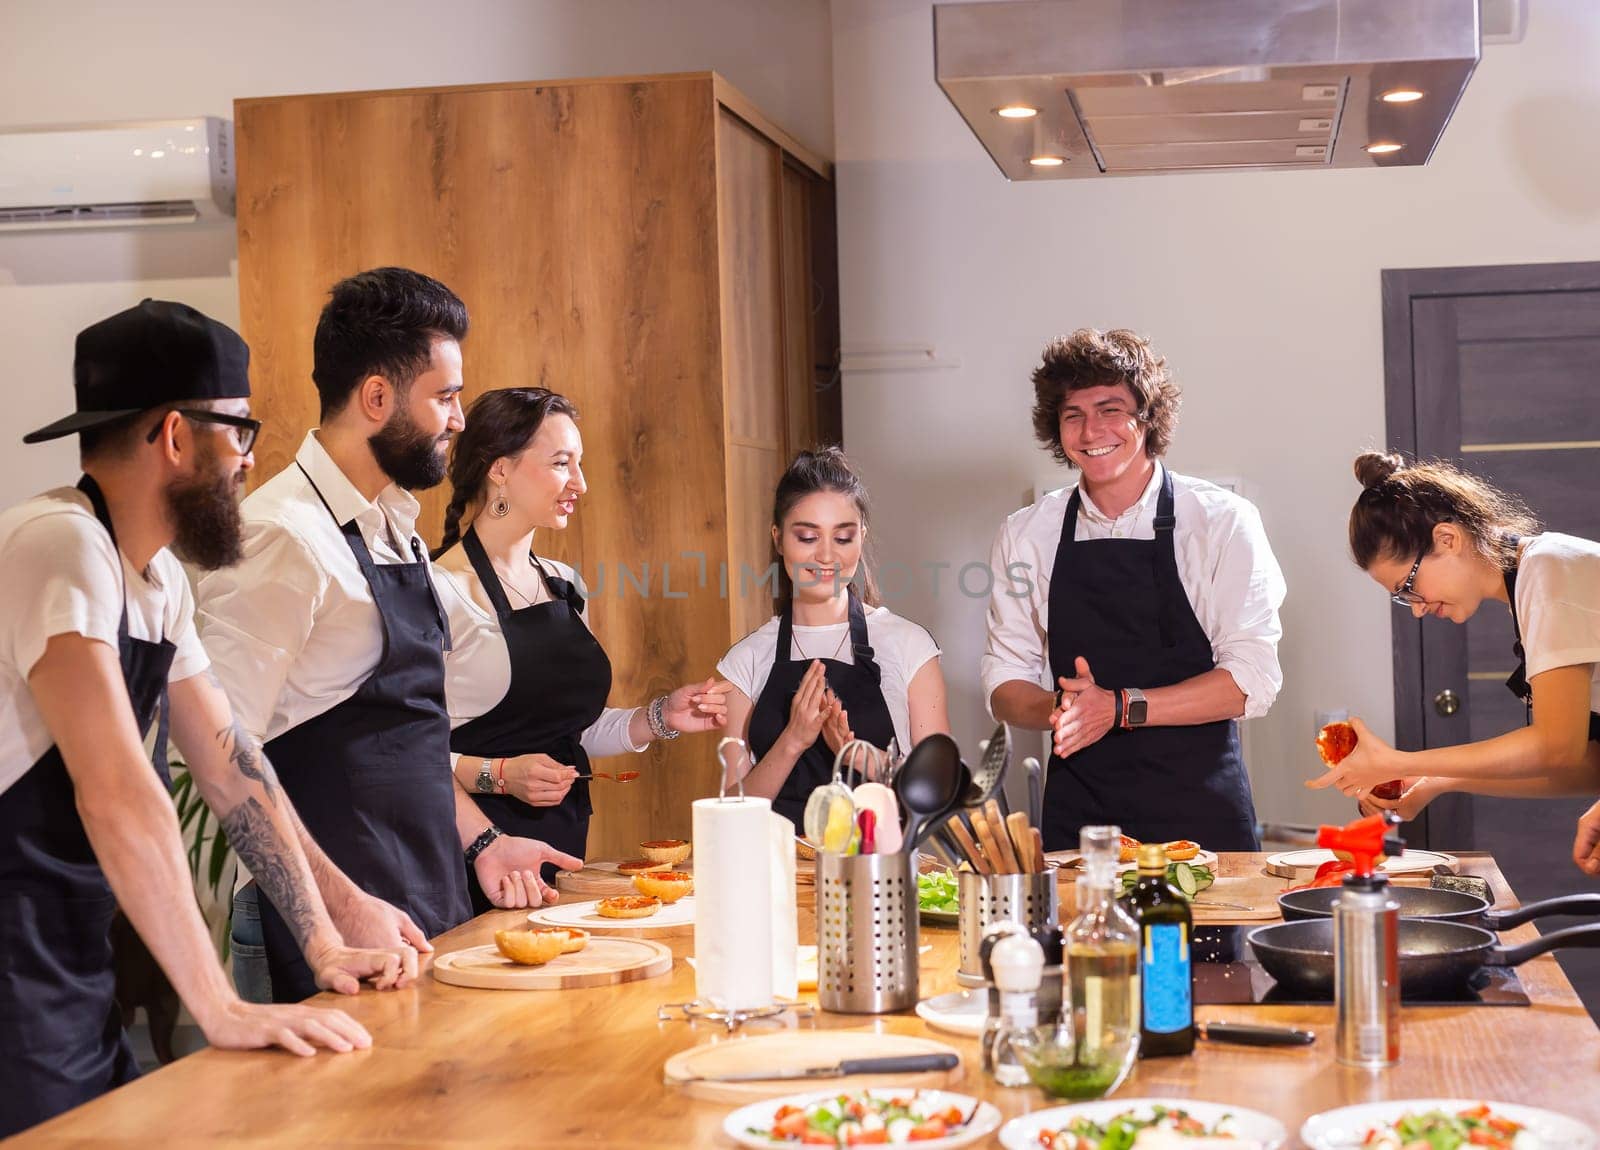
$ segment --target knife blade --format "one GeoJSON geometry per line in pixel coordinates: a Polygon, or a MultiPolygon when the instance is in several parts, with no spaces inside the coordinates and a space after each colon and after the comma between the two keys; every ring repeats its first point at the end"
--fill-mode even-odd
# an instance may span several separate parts
{"type": "Polygon", "coordinates": [[[1259,1025],[1217,1021],[1208,1022],[1196,1020],[1197,1036],[1208,1041],[1258,1046],[1302,1046],[1314,1043],[1316,1036],[1314,1032],[1285,1027],[1259,1025]]]}
{"type": "Polygon", "coordinates": [[[895,1074],[947,1070],[955,1068],[960,1062],[959,1055],[953,1052],[845,1060],[830,1066],[744,1071],[727,1074],[704,1075],[672,1080],[678,1083],[706,1082],[721,1083],[756,1081],[846,1077],[863,1074],[895,1074]]]}

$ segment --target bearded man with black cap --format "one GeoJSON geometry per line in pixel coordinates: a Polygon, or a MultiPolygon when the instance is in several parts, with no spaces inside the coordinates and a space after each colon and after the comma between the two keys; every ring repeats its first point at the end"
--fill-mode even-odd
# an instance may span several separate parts
{"type": "MultiPolygon", "coordinates": [[[[480,811],[452,775],[443,669],[450,629],[416,525],[420,504],[411,491],[436,486],[445,476],[449,441],[463,427],[461,342],[469,328],[466,307],[445,284],[410,269],[388,267],[362,272],[333,285],[313,341],[313,378],[320,399],[320,426],[306,433],[293,463],[258,487],[243,503],[245,559],[235,567],[208,573],[198,582],[199,624],[208,650],[246,730],[264,740],[309,835],[304,844],[313,865],[401,908],[396,920],[373,915],[365,932],[339,919],[348,939],[382,947],[440,933],[470,918],[466,867],[496,907],[538,906],[557,897],[538,872],[544,863],[577,870],[583,862],[534,839],[503,835],[480,811]]],[[[316,989],[282,912],[245,885],[235,899],[236,981],[245,997],[297,1001],[316,989]],[[253,942],[265,950],[266,978],[246,960],[253,942]],[[259,913],[259,939],[240,937],[259,913]]]]}
{"type": "Polygon", "coordinates": [[[109,925],[119,902],[214,1047],[241,1049],[280,1046],[302,1055],[370,1046],[368,1032],[340,1010],[248,1005],[230,987],[199,914],[172,801],[164,743],[168,728],[235,850],[256,873],[270,876],[270,895],[290,909],[305,957],[321,986],[355,994],[363,977],[391,987],[409,975],[398,950],[350,950],[331,921],[299,843],[295,818],[267,760],[237,726],[196,635],[190,589],[174,552],[204,569],[235,561],[240,553],[239,493],[259,422],[249,417],[248,349],[234,331],[181,304],[147,300],[78,334],[75,361],[77,412],[24,437],[30,443],[79,434],[84,475],[75,487],[53,490],[0,512],[0,560],[8,574],[0,602],[0,825],[0,1137],[15,1133],[126,1082],[138,1074],[115,1001],[109,925]],[[142,745],[159,709],[165,711],[153,762],[142,745]]]}

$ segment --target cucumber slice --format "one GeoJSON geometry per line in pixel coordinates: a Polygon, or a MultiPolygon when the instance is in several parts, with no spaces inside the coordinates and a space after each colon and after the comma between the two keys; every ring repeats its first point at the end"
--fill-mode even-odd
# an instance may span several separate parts
{"type": "Polygon", "coordinates": [[[1199,888],[1194,869],[1186,861],[1174,864],[1174,873],[1173,877],[1176,887],[1187,897],[1193,897],[1199,888]]]}

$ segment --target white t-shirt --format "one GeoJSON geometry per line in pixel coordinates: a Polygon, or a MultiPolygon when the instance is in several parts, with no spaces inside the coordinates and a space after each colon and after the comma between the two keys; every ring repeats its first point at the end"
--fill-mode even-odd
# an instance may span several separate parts
{"type": "Polygon", "coordinates": [[[1565,666],[1594,664],[1591,686],[1591,710],[1600,711],[1600,542],[1548,531],[1532,538],[1522,550],[1516,581],[1516,618],[1521,630],[1526,659],[1526,674],[1529,679],[1545,671],[1565,666]]]}
{"type": "MultiPolygon", "coordinates": [[[[919,669],[942,652],[926,629],[882,606],[866,610],[868,641],[880,670],[880,687],[902,752],[911,749],[908,688],[919,669]]],[[[717,665],[717,671],[755,703],[766,685],[776,657],[779,620],[777,615],[734,645],[717,665]]],[[[793,644],[788,659],[832,659],[852,665],[854,660],[848,637],[848,621],[823,627],[793,626],[793,644]]]]}
{"type": "Polygon", "coordinates": [[[132,568],[94,516],[88,497],[75,489],[61,487],[0,512],[0,565],[6,572],[5,594],[0,597],[0,793],[12,787],[55,742],[34,703],[26,680],[54,635],[74,633],[104,642],[116,653],[125,585],[129,636],[146,641],[171,640],[177,647],[168,682],[177,682],[205,671],[210,663],[193,627],[193,597],[180,563],[166,548],[158,551],[143,574],[132,568]]]}
{"type": "MultiPolygon", "coordinates": [[[[511,670],[509,649],[497,617],[480,606],[471,595],[477,576],[451,570],[436,563],[433,567],[434,581],[449,618],[453,648],[445,656],[447,707],[453,729],[483,715],[499,704],[510,690],[511,670]]],[[[589,755],[596,758],[643,751],[645,747],[632,744],[628,727],[637,708],[609,708],[580,736],[580,744],[589,755]]],[[[541,563],[569,582],[576,579],[570,566],[542,557],[541,563]]],[[[549,598],[542,586],[535,602],[544,602],[549,598]]],[[[508,591],[508,601],[519,607],[515,593],[508,591]]],[[[587,603],[582,617],[587,626],[587,603]]]]}

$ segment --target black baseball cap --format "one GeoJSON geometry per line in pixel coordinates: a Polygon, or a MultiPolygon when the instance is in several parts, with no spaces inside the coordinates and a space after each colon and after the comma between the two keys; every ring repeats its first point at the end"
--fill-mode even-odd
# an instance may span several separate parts
{"type": "Polygon", "coordinates": [[[47,441],[108,424],[149,409],[176,402],[249,397],[248,346],[234,330],[183,304],[147,298],[138,305],[85,328],[76,338],[74,366],[76,412],[22,437],[25,444],[47,441]]]}

